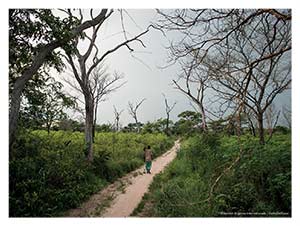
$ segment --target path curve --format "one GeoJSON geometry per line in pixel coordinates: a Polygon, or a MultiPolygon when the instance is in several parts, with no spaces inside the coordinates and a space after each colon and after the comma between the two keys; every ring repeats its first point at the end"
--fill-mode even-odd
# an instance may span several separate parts
{"type": "Polygon", "coordinates": [[[80,207],[76,209],[70,210],[67,214],[67,216],[72,217],[128,217],[138,205],[142,199],[143,195],[147,192],[150,185],[152,181],[154,176],[162,171],[176,156],[177,151],[179,150],[180,146],[179,140],[177,140],[172,148],[164,154],[153,160],[152,165],[151,174],[144,174],[144,165],[135,171],[131,172],[107,187],[97,194],[93,195],[90,199],[80,207]]]}

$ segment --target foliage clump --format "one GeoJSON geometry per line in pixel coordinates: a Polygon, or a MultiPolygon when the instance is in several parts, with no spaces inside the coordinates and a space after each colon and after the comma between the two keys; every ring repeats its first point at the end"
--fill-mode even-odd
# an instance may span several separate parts
{"type": "Polygon", "coordinates": [[[144,134],[104,133],[96,133],[95,142],[95,158],[93,163],[87,162],[84,152],[84,134],[79,132],[51,131],[49,135],[47,131],[39,130],[35,131],[29,131],[20,134],[13,147],[14,151],[14,157],[10,159],[9,168],[9,215],[12,217],[36,217],[57,216],[61,215],[64,211],[78,206],[92,194],[100,190],[110,182],[135,169],[143,164],[143,147],[146,145],[151,145],[154,152],[154,156],[158,156],[172,146],[173,141],[165,135],[161,134],[144,134]]]}

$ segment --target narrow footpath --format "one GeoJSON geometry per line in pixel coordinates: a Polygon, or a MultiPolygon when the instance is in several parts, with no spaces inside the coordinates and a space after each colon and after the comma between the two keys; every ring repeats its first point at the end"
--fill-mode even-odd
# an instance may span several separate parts
{"type": "Polygon", "coordinates": [[[153,160],[152,165],[151,174],[144,174],[144,166],[134,171],[129,173],[112,184],[108,186],[102,190],[98,193],[94,195],[86,202],[82,204],[79,208],[70,210],[66,214],[67,217],[128,217],[138,205],[142,199],[143,195],[148,191],[149,186],[153,180],[154,176],[162,171],[176,156],[177,150],[179,150],[180,146],[179,140],[177,140],[172,148],[164,154],[153,160]]]}

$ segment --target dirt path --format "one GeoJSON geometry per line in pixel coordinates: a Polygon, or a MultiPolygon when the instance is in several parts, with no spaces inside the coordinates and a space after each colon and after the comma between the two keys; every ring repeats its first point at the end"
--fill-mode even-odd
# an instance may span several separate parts
{"type": "Polygon", "coordinates": [[[71,217],[128,217],[137,206],[141,200],[144,194],[147,192],[148,188],[152,181],[154,176],[159,173],[174,159],[176,155],[176,151],[179,149],[180,145],[179,141],[177,140],[172,148],[161,156],[153,160],[151,174],[144,174],[144,166],[128,174],[107,187],[100,192],[92,196],[86,203],[82,204],[79,208],[71,210],[67,212],[66,216],[71,217]]]}

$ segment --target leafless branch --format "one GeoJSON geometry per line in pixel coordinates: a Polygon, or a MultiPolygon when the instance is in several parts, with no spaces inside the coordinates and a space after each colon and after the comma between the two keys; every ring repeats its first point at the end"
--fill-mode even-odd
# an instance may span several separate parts
{"type": "Polygon", "coordinates": [[[138,109],[141,105],[146,99],[147,98],[143,98],[141,101],[135,104],[134,104],[130,102],[128,102],[128,111],[129,113],[133,118],[134,119],[137,126],[137,132],[140,132],[140,128],[138,119],[137,115],[137,111],[138,109]]]}

